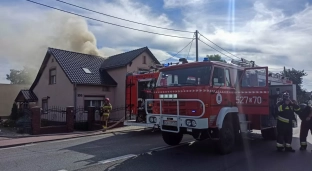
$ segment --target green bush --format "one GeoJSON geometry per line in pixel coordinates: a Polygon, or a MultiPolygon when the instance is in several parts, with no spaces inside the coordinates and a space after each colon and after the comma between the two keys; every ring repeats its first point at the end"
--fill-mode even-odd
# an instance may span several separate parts
{"type": "Polygon", "coordinates": [[[10,119],[7,119],[7,120],[3,122],[3,126],[6,127],[14,127],[15,125],[15,121],[10,119]]]}

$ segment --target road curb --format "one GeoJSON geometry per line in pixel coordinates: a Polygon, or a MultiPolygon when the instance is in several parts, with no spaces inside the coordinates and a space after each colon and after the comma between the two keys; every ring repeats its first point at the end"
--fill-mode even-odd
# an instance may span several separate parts
{"type": "MultiPolygon", "coordinates": [[[[78,134],[89,134],[98,132],[101,133],[99,132],[103,133],[104,132],[97,130],[93,130],[95,131],[81,131],[77,132],[63,133],[46,134],[33,135],[19,136],[8,136],[0,135],[0,138],[7,138],[14,139],[25,138],[34,137],[49,136],[63,135],[78,134]]],[[[117,128],[121,128],[126,126],[121,126],[123,127],[115,127],[117,128]]]]}
{"type": "MultiPolygon", "coordinates": [[[[99,132],[95,134],[79,135],[72,137],[67,137],[56,139],[45,140],[33,142],[28,142],[16,144],[12,144],[8,145],[0,146],[0,149],[4,149],[5,148],[21,146],[26,145],[39,143],[46,142],[62,140],[71,139],[79,138],[84,137],[100,135],[113,133],[120,132],[128,132],[138,130],[144,130],[147,128],[139,128],[135,129],[128,130],[112,131],[104,132],[100,131],[102,132],[96,131],[99,132]]],[[[28,137],[23,137],[26,138],[28,137]]]]}

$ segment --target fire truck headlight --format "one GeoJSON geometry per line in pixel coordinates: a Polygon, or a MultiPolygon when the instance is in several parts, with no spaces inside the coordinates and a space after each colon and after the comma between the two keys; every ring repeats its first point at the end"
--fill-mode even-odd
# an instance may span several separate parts
{"type": "Polygon", "coordinates": [[[173,98],[177,98],[177,94],[173,94],[173,98]]]}
{"type": "Polygon", "coordinates": [[[149,120],[150,123],[153,123],[153,117],[150,117],[149,120]]]}
{"type": "Polygon", "coordinates": [[[168,98],[173,98],[173,94],[168,94],[168,98]]]}
{"type": "Polygon", "coordinates": [[[156,123],[157,122],[157,118],[152,116],[153,117],[149,117],[149,122],[152,123],[156,123]]]}
{"type": "Polygon", "coordinates": [[[189,127],[196,127],[196,121],[191,119],[187,119],[186,121],[186,125],[189,127]]]}
{"type": "Polygon", "coordinates": [[[164,98],[164,94],[160,94],[159,97],[160,98],[164,98]]]}
{"type": "Polygon", "coordinates": [[[168,94],[164,94],[164,98],[168,98],[169,95],[168,94]]]}
{"type": "Polygon", "coordinates": [[[192,120],[192,126],[195,127],[196,127],[196,121],[194,120],[192,120]]]}
{"type": "Polygon", "coordinates": [[[186,124],[187,126],[191,126],[192,124],[191,120],[186,120],[186,124]]]}

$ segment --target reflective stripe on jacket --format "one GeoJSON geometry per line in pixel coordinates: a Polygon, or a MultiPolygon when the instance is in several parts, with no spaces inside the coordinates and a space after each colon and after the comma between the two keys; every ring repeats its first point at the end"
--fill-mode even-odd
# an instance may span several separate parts
{"type": "Polygon", "coordinates": [[[112,105],[110,104],[105,105],[105,104],[102,106],[104,116],[105,115],[109,115],[111,110],[112,110],[112,105]]]}
{"type": "Polygon", "coordinates": [[[300,111],[300,107],[297,105],[287,105],[283,103],[278,106],[278,113],[277,120],[282,122],[285,123],[293,123],[289,121],[296,121],[295,115],[294,112],[296,112],[300,111]]]}

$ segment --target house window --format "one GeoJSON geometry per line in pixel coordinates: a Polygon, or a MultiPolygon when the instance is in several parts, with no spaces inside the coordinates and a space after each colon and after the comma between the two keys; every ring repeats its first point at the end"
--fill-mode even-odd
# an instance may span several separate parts
{"type": "Polygon", "coordinates": [[[105,86],[103,88],[102,86],[102,91],[110,92],[109,91],[109,87],[105,86]]]}
{"type": "Polygon", "coordinates": [[[143,64],[146,64],[146,56],[143,56],[143,64]]]}
{"type": "Polygon", "coordinates": [[[227,87],[231,87],[231,84],[230,73],[229,69],[225,69],[225,80],[226,78],[225,82],[226,80],[226,85],[227,87]]]}
{"type": "Polygon", "coordinates": [[[84,108],[86,112],[88,109],[88,107],[101,107],[103,105],[104,101],[102,100],[85,100],[84,103],[84,108]]]}
{"type": "Polygon", "coordinates": [[[51,69],[49,72],[49,84],[56,84],[56,69],[51,69]]]}
{"type": "Polygon", "coordinates": [[[47,113],[48,111],[48,100],[46,99],[42,99],[42,107],[43,113],[47,113]]]}
{"type": "Polygon", "coordinates": [[[53,64],[54,60],[53,57],[51,61],[52,61],[53,64]]]}
{"type": "Polygon", "coordinates": [[[225,85],[224,70],[225,69],[221,68],[215,67],[213,73],[212,82],[214,87],[215,86],[223,86],[225,85]]]}

